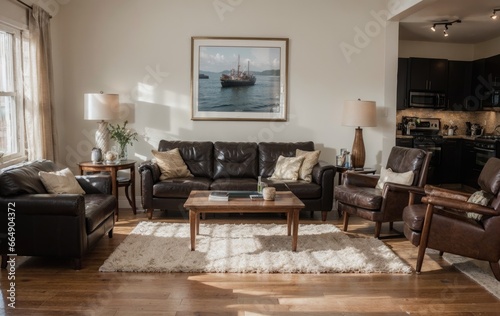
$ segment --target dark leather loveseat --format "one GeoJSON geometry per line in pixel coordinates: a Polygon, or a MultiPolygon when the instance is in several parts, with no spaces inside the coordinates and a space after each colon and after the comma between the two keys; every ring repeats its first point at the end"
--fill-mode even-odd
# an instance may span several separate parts
{"type": "Polygon", "coordinates": [[[14,253],[21,256],[48,256],[73,258],[75,269],[81,269],[81,260],[85,253],[92,247],[107,233],[111,239],[114,225],[114,211],[116,207],[116,199],[111,193],[111,177],[106,175],[79,176],[75,177],[86,194],[48,194],[38,175],[39,171],[51,172],[59,169],[52,161],[43,160],[20,164],[0,170],[0,250],[2,257],[2,268],[6,267],[8,255],[14,253]]]}
{"type": "Polygon", "coordinates": [[[157,151],[166,151],[178,148],[183,159],[194,177],[179,178],[160,181],[160,170],[157,164],[150,161],[143,162],[138,169],[141,176],[142,200],[142,207],[148,211],[150,220],[154,209],[184,211],[183,205],[192,190],[256,190],[258,175],[269,186],[273,186],[280,190],[291,190],[305,205],[304,211],[322,211],[322,220],[326,220],[327,211],[331,211],[333,202],[333,187],[336,168],[332,165],[320,161],[313,167],[311,183],[302,180],[294,181],[281,181],[268,179],[273,173],[276,162],[280,155],[287,157],[294,157],[297,149],[305,151],[315,151],[313,142],[278,143],[274,142],[255,143],[251,142],[203,142],[171,141],[161,140],[157,151]]]}

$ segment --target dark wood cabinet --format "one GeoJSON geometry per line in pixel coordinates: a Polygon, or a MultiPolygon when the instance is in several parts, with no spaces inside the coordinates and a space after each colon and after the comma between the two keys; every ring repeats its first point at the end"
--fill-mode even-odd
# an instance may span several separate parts
{"type": "Polygon", "coordinates": [[[448,109],[454,111],[473,110],[468,108],[468,105],[471,94],[470,93],[471,87],[472,69],[473,67],[472,62],[464,61],[449,61],[448,66],[448,109]]]}
{"type": "Polygon", "coordinates": [[[408,106],[408,68],[409,58],[398,58],[397,86],[397,103],[396,105],[398,110],[406,109],[408,106]]]}
{"type": "Polygon", "coordinates": [[[448,86],[448,60],[444,59],[414,58],[409,58],[409,90],[423,90],[436,91],[446,93],[448,86]]]}
{"type": "Polygon", "coordinates": [[[461,166],[460,170],[461,178],[461,183],[470,187],[478,188],[477,180],[480,172],[474,169],[473,167],[475,164],[475,159],[474,142],[471,140],[462,140],[461,153],[461,166]]]}
{"type": "Polygon", "coordinates": [[[460,183],[461,181],[460,173],[461,169],[461,147],[462,139],[445,139],[441,146],[441,159],[438,170],[438,183],[460,183]]]}

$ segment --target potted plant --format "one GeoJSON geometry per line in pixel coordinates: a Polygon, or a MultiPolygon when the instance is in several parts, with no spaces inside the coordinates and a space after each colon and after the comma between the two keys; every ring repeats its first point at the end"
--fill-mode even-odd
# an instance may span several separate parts
{"type": "Polygon", "coordinates": [[[117,142],[119,146],[119,152],[118,152],[120,160],[127,160],[127,144],[133,145],[133,140],[137,141],[137,133],[130,130],[126,128],[128,121],[124,121],[123,127],[118,124],[115,126],[110,124],[108,128],[111,134],[111,138],[117,142]]]}

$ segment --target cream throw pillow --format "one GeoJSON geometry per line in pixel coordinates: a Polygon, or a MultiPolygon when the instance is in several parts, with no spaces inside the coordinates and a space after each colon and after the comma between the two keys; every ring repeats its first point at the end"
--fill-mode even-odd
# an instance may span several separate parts
{"type": "Polygon", "coordinates": [[[299,170],[304,160],[305,156],[297,157],[285,157],[280,155],[276,163],[275,169],[270,179],[283,180],[297,180],[299,175],[299,170]]]}
{"type": "Polygon", "coordinates": [[[54,194],[85,194],[85,191],[81,187],[73,174],[68,167],[67,168],[59,171],[51,172],[39,171],[39,176],[45,188],[49,193],[54,194]]]}
{"type": "Polygon", "coordinates": [[[312,172],[313,168],[318,162],[320,154],[320,150],[312,151],[305,151],[298,149],[296,151],[296,157],[300,157],[303,156],[304,160],[300,168],[299,173],[298,179],[301,179],[311,183],[312,180],[312,172]]]}
{"type": "Polygon", "coordinates": [[[381,189],[383,189],[385,182],[389,182],[406,185],[410,185],[413,183],[414,173],[411,171],[406,172],[402,173],[398,173],[394,172],[389,168],[388,169],[382,168],[381,170],[380,177],[376,186],[376,188],[381,189]]]}
{"type": "Polygon", "coordinates": [[[178,148],[172,149],[172,150],[161,152],[152,149],[152,153],[155,158],[158,165],[161,171],[160,180],[173,179],[171,178],[193,177],[187,166],[183,160],[181,156],[178,148]]]}
{"type": "MultiPolygon", "coordinates": [[[[469,198],[467,202],[477,204],[484,206],[487,206],[490,201],[493,197],[493,195],[485,191],[481,190],[473,193],[469,198]]],[[[484,215],[473,212],[466,212],[467,217],[470,218],[480,221],[484,215]]]]}

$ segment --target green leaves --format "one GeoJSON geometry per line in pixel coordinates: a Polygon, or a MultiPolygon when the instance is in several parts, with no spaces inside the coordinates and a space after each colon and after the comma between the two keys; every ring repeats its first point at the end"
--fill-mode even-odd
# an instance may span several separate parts
{"type": "Polygon", "coordinates": [[[128,144],[132,145],[133,144],[133,140],[137,141],[137,132],[134,132],[129,129],[125,128],[129,121],[125,121],[122,127],[120,124],[115,125],[109,124],[109,125],[108,129],[111,135],[111,139],[115,140],[122,147],[123,147],[128,144]]]}

